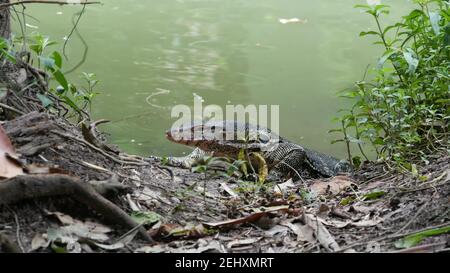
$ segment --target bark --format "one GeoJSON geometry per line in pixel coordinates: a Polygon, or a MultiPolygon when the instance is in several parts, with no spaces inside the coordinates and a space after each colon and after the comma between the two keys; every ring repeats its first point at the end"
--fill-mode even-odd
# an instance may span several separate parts
{"type": "MultiPolygon", "coordinates": [[[[0,8],[0,37],[2,37],[8,39],[10,38],[11,29],[10,20],[10,15],[9,8],[0,8]]],[[[0,4],[5,4],[9,3],[9,0],[0,0],[0,4]]]]}

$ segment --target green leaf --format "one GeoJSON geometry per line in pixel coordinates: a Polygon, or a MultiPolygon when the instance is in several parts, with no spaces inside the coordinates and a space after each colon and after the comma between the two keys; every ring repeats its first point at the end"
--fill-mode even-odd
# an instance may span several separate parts
{"type": "Polygon", "coordinates": [[[385,63],[385,62],[396,52],[392,50],[388,50],[379,60],[377,64],[377,69],[382,69],[385,63]]]}
{"type": "Polygon", "coordinates": [[[64,75],[60,70],[57,70],[53,72],[53,75],[56,81],[67,91],[69,90],[69,85],[67,80],[64,75]]]}
{"type": "Polygon", "coordinates": [[[37,93],[39,94],[36,95],[37,97],[41,102],[43,107],[46,108],[51,105],[53,105],[53,101],[47,96],[42,94],[37,93]]]}
{"type": "Polygon", "coordinates": [[[351,196],[344,198],[340,201],[340,205],[345,206],[350,204],[354,202],[355,200],[355,198],[351,196]]]}
{"type": "Polygon", "coordinates": [[[360,32],[359,36],[361,37],[369,35],[375,35],[379,36],[380,34],[378,32],[374,31],[369,31],[365,32],[360,32]]]}
{"type": "Polygon", "coordinates": [[[438,35],[440,34],[440,27],[439,23],[441,18],[440,14],[436,12],[430,12],[430,22],[432,26],[433,30],[437,36],[438,35]]]}
{"type": "Polygon", "coordinates": [[[131,216],[137,223],[142,224],[147,224],[145,225],[153,224],[159,222],[162,218],[162,216],[154,212],[133,212],[131,215],[131,216]]]}
{"type": "Polygon", "coordinates": [[[44,66],[46,69],[51,71],[54,70],[55,64],[55,60],[51,58],[39,56],[39,58],[41,62],[44,66]]]}
{"type": "Polygon", "coordinates": [[[363,200],[373,200],[378,199],[382,197],[387,194],[386,192],[382,191],[375,191],[364,195],[363,198],[363,200]]]}
{"type": "Polygon", "coordinates": [[[62,96],[63,101],[68,105],[74,110],[78,112],[81,112],[80,108],[68,97],[66,96],[62,96]]]}
{"type": "Polygon", "coordinates": [[[443,234],[450,233],[450,226],[446,226],[446,227],[439,228],[425,231],[413,234],[401,239],[396,242],[395,243],[395,247],[402,249],[414,247],[415,246],[421,242],[426,238],[428,237],[435,236],[443,234]]]}
{"type": "Polygon", "coordinates": [[[365,144],[364,141],[361,140],[353,137],[352,136],[348,136],[349,141],[352,143],[364,145],[365,144]]]}
{"type": "Polygon", "coordinates": [[[62,56],[56,51],[54,51],[51,56],[54,61],[54,63],[57,67],[61,69],[62,67],[62,56]]]}
{"type": "Polygon", "coordinates": [[[408,49],[410,50],[403,52],[404,57],[409,66],[408,71],[409,74],[414,74],[419,64],[419,60],[414,57],[412,50],[408,49]]]}
{"type": "Polygon", "coordinates": [[[193,167],[191,171],[195,173],[205,173],[207,171],[207,167],[204,165],[201,165],[193,167]]]}

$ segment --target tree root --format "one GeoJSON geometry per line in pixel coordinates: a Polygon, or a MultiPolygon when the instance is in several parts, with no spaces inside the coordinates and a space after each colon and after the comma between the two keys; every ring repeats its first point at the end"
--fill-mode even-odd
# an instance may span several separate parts
{"type": "MultiPolygon", "coordinates": [[[[64,175],[29,175],[27,176],[17,176],[11,179],[5,180],[0,183],[0,205],[5,205],[18,202],[23,200],[43,197],[62,196],[69,196],[91,208],[104,216],[106,220],[112,223],[117,224],[130,229],[134,228],[139,225],[127,214],[121,209],[98,193],[91,185],[83,182],[77,178],[64,175]]],[[[142,226],[139,230],[140,235],[149,242],[154,241],[142,226]]]]}

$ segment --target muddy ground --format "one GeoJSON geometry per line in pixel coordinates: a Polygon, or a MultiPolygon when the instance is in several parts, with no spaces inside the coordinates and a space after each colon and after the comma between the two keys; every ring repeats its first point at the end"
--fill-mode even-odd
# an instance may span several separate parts
{"type": "MultiPolygon", "coordinates": [[[[34,166],[35,173],[24,175],[44,181],[38,187],[54,187],[45,183],[47,177],[64,175],[78,179],[75,183],[119,183],[127,187],[104,195],[141,226],[137,229],[118,220],[107,211],[98,209],[88,200],[77,198],[77,191],[56,191],[52,194],[34,196],[30,194],[23,200],[12,201],[0,207],[0,251],[38,252],[223,252],[227,253],[254,252],[275,253],[286,252],[448,252],[450,245],[449,235],[450,217],[450,158],[448,154],[433,156],[428,165],[418,167],[418,173],[399,174],[380,164],[367,164],[351,177],[343,176],[318,181],[263,183],[240,183],[236,179],[214,178],[214,174],[196,174],[188,170],[165,166],[155,159],[148,159],[115,152],[98,141],[106,140],[99,133],[95,142],[77,126],[53,115],[32,111],[24,115],[16,115],[2,125],[14,145],[23,166],[34,166]],[[153,242],[141,234],[142,230],[153,238],[153,242]],[[41,167],[53,167],[47,170],[41,167]]],[[[0,198],[7,195],[1,185],[13,179],[0,181],[0,198]]]]}

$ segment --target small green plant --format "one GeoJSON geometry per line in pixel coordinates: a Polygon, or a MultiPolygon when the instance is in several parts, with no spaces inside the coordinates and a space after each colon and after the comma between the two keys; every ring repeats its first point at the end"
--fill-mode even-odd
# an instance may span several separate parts
{"type": "Polygon", "coordinates": [[[450,79],[449,75],[450,61],[450,18],[449,2],[441,0],[415,0],[417,7],[395,24],[383,27],[381,17],[389,12],[389,5],[359,5],[355,7],[361,8],[374,19],[376,27],[373,31],[362,32],[359,36],[371,36],[376,38],[375,44],[383,46],[384,52],[373,72],[373,79],[360,81],[350,90],[343,92],[342,97],[351,99],[354,103],[350,109],[341,110],[345,114],[338,118],[342,127],[329,132],[340,133],[343,137],[333,142],[344,142],[347,146],[350,162],[360,163],[360,159],[352,157],[350,145],[357,145],[363,156],[368,159],[362,147],[372,146],[379,160],[392,161],[409,170],[412,162],[420,158],[425,160],[428,154],[448,150],[449,145],[450,95],[450,79]]]}
{"type": "Polygon", "coordinates": [[[1,37],[0,38],[0,59],[1,61],[4,57],[5,58],[14,63],[16,61],[14,57],[14,53],[12,51],[12,47],[11,43],[7,40],[1,37]]]}
{"type": "Polygon", "coordinates": [[[33,32],[29,37],[13,37],[10,41],[0,38],[0,60],[4,57],[13,62],[16,62],[16,57],[21,55],[15,53],[14,48],[19,46],[23,50],[27,50],[33,54],[31,59],[37,61],[37,67],[42,69],[50,75],[52,80],[56,81],[56,86],[51,85],[48,91],[54,95],[47,93],[38,93],[37,97],[45,108],[50,108],[56,106],[55,96],[73,111],[80,121],[86,118],[87,114],[86,110],[91,110],[93,100],[99,93],[95,90],[99,82],[96,78],[96,74],[83,72],[81,78],[85,84],[79,87],[69,81],[62,70],[63,64],[63,59],[60,51],[52,51],[49,55],[47,52],[58,43],[37,32],[33,32]]]}
{"type": "Polygon", "coordinates": [[[36,54],[39,69],[41,66],[41,57],[43,57],[43,55],[46,49],[52,46],[57,44],[57,42],[55,41],[50,40],[50,38],[42,35],[42,34],[35,32],[33,32],[30,36],[30,40],[29,49],[36,54]]]}

